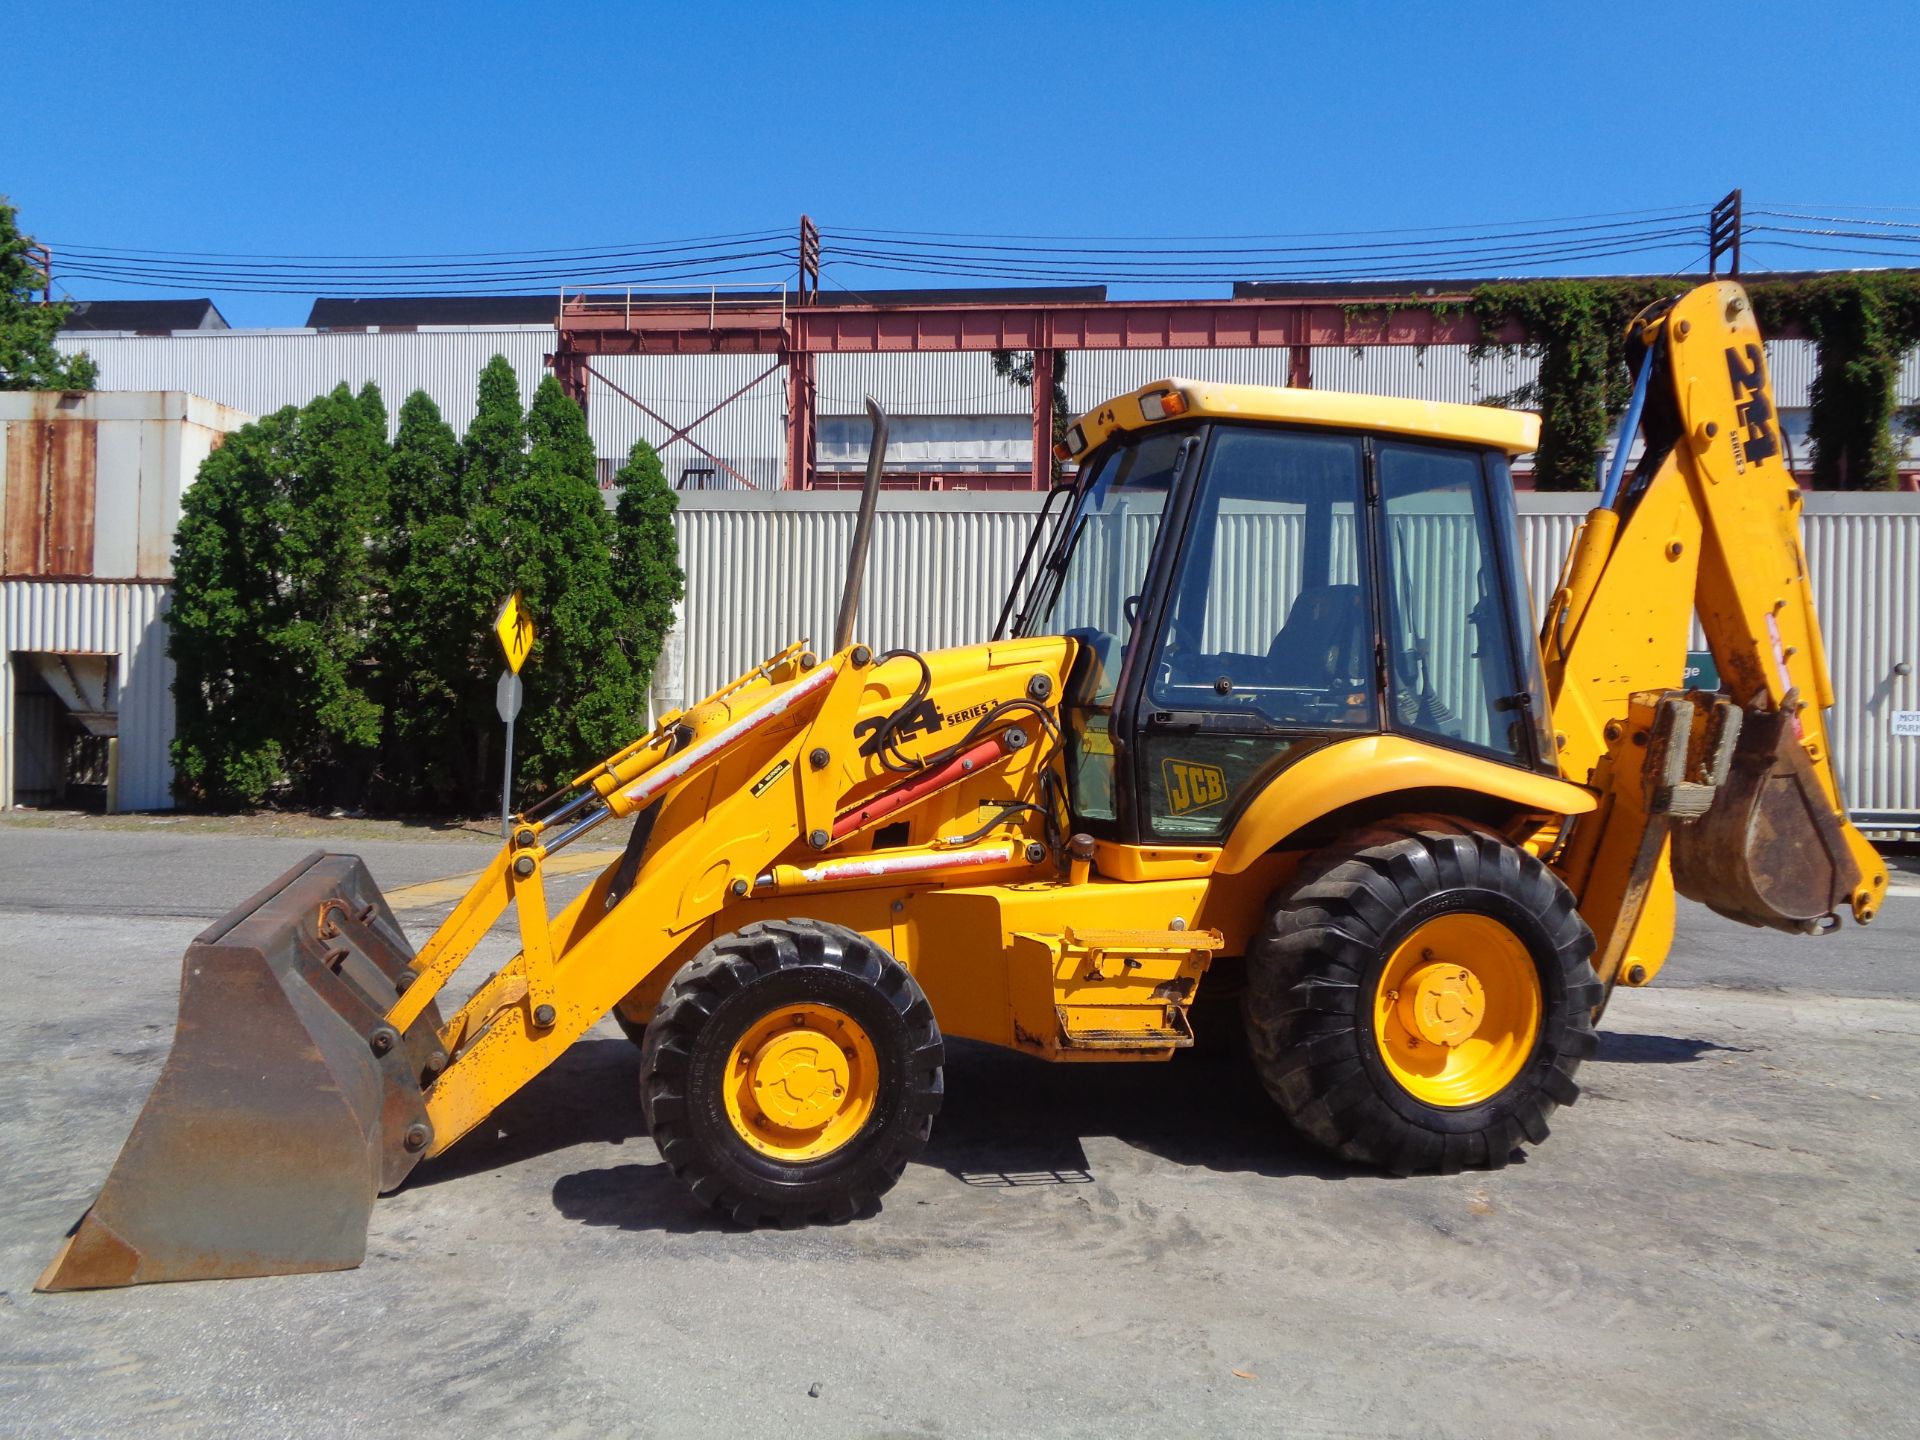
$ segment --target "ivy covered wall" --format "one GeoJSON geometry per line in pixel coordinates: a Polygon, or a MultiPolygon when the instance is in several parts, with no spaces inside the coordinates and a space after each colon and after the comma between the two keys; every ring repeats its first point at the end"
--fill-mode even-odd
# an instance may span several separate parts
{"type": "MultiPolygon", "coordinates": [[[[1856,272],[1757,282],[1749,287],[1763,335],[1797,331],[1815,341],[1819,366],[1811,393],[1812,474],[1818,488],[1861,490],[1891,489],[1897,482],[1901,441],[1919,418],[1898,408],[1896,383],[1902,357],[1920,343],[1920,272],[1856,272]]],[[[1685,287],[1679,279],[1549,279],[1489,283],[1473,290],[1468,307],[1488,335],[1516,326],[1528,337],[1519,347],[1540,361],[1536,380],[1486,402],[1541,411],[1542,435],[1535,463],[1535,486],[1542,491],[1575,491],[1596,489],[1596,464],[1611,426],[1626,410],[1632,383],[1624,352],[1625,326],[1644,307],[1685,287]]],[[[1449,302],[1395,301],[1392,309],[1453,309],[1449,302]]],[[[1479,354],[1513,347],[1489,340],[1474,347],[1479,354]]]]}

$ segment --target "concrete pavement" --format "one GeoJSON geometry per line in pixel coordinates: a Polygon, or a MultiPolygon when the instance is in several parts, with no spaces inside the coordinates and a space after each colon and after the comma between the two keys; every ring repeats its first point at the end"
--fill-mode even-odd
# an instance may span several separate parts
{"type": "MultiPolygon", "coordinates": [[[[1350,1171],[1288,1137],[1232,1060],[1185,1056],[1169,1067],[1049,1067],[980,1047],[955,1045],[933,1146],[874,1216],[842,1227],[748,1234],[723,1226],[683,1195],[642,1132],[632,1048],[605,1024],[495,1118],[375,1208],[367,1264],[342,1274],[41,1297],[30,1283],[104,1176],[167,1050],[181,949],[207,918],[273,877],[308,846],[228,837],[25,832],[0,822],[0,966],[8,981],[0,1038],[0,1434],[332,1435],[386,1429],[537,1435],[1104,1435],[1133,1432],[1307,1435],[1890,1435],[1910,1426],[1920,1395],[1920,984],[1920,898],[1896,895],[1872,930],[1805,942],[1742,930],[1691,908],[1662,984],[1616,997],[1580,1105],[1557,1116],[1553,1139],[1507,1171],[1404,1181],[1350,1171]]],[[[355,844],[387,887],[421,885],[478,865],[485,844],[410,838],[355,844]]],[[[436,916],[432,906],[406,915],[418,939],[436,916]]]]}

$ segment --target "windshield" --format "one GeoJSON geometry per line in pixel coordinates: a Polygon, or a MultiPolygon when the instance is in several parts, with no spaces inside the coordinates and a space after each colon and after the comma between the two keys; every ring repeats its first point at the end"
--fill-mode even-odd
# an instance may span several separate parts
{"type": "Polygon", "coordinates": [[[1183,446],[1193,431],[1161,429],[1103,451],[1092,463],[1061,548],[1051,562],[1052,593],[1024,633],[1066,635],[1081,643],[1064,695],[1067,763],[1074,814],[1096,820],[1113,820],[1114,753],[1110,724],[1113,694],[1138,613],[1153,547],[1158,535],[1183,446]]]}
{"type": "Polygon", "coordinates": [[[1144,584],[1148,559],[1163,516],[1179,450],[1189,432],[1157,430],[1130,444],[1109,448],[1096,460],[1071,519],[1065,544],[1053,562],[1056,574],[1051,597],[1028,628],[1028,633],[1070,635],[1092,651],[1098,663],[1097,691],[1088,698],[1108,701],[1144,584]]]}

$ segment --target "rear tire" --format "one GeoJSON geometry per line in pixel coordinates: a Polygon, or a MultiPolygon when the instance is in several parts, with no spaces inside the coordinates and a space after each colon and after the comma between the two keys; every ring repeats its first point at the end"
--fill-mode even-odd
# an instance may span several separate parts
{"type": "Polygon", "coordinates": [[[843,927],[807,920],[757,922],[705,946],[672,981],[646,1030],[640,1061],[642,1106],[662,1158],[702,1202],[738,1223],[795,1225],[852,1218],[884,1194],[925,1146],[942,1099],[944,1046],[929,1003],[909,972],[870,939],[843,927]]]}
{"type": "Polygon", "coordinates": [[[1589,962],[1594,942],[1567,887],[1536,858],[1495,835],[1434,816],[1384,822],[1310,858],[1294,882],[1275,897],[1262,931],[1251,947],[1246,1012],[1250,1045],[1262,1082],[1296,1130],[1345,1158],[1404,1174],[1504,1166],[1523,1142],[1544,1142],[1553,1110],[1578,1098],[1575,1072],[1596,1046],[1591,1013],[1602,996],[1589,962]]]}

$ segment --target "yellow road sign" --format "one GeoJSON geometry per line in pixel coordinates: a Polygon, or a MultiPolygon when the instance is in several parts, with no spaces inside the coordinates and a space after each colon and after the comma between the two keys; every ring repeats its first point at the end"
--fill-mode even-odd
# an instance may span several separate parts
{"type": "Polygon", "coordinates": [[[514,674],[518,673],[536,641],[537,633],[532,614],[525,604],[520,591],[516,590],[501,606],[494,624],[494,629],[502,647],[508,667],[514,674]]]}

